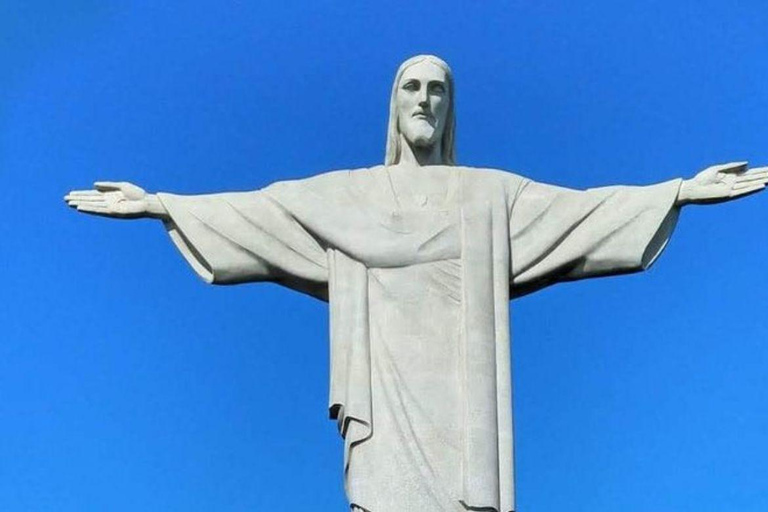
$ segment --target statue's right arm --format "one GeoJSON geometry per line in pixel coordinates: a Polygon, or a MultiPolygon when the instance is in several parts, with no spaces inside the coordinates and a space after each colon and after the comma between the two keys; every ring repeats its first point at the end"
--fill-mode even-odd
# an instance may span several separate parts
{"type": "Polygon", "coordinates": [[[142,188],[127,182],[101,182],[95,182],[93,190],[77,190],[69,192],[64,198],[68,205],[80,212],[107,217],[124,219],[153,218],[165,221],[170,219],[168,213],[156,195],[147,193],[142,188]]]}

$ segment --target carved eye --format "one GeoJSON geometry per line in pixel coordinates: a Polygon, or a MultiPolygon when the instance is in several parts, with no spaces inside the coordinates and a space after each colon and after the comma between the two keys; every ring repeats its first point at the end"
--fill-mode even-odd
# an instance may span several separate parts
{"type": "Polygon", "coordinates": [[[414,91],[418,91],[420,86],[419,87],[419,82],[414,80],[411,80],[407,82],[401,87],[405,90],[413,92],[414,91]]]}
{"type": "Polygon", "coordinates": [[[445,92],[445,87],[443,84],[439,83],[435,83],[430,85],[430,91],[436,94],[444,94],[445,92]]]}

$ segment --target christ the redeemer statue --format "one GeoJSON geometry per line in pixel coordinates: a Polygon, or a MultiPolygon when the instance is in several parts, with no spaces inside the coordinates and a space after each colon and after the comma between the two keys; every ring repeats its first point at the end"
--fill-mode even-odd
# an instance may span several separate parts
{"type": "Polygon", "coordinates": [[[682,205],[722,202],[762,190],[768,180],[768,168],[748,170],[745,162],[714,166],[691,178],[642,187],[614,186],[580,191],[543,184],[505,171],[456,166],[454,156],[454,85],[449,65],[434,56],[416,56],[401,64],[392,87],[385,165],[326,173],[307,179],[275,183],[259,191],[190,196],[150,194],[130,183],[96,182],[95,189],[68,193],[66,203],[82,212],[116,218],[159,218],[183,256],[204,280],[218,285],[270,280],[329,302],[331,355],[330,412],[345,440],[344,477],[351,509],[373,512],[515,511],[509,319],[509,300],[558,282],[640,271],[650,267],[666,245],[682,205]]]}

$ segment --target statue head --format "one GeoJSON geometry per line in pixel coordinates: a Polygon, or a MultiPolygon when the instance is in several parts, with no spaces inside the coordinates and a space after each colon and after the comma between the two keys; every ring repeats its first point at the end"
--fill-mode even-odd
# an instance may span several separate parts
{"type": "Polygon", "coordinates": [[[417,148],[430,148],[439,143],[441,161],[442,165],[455,165],[454,135],[455,131],[454,86],[451,68],[441,59],[431,55],[418,55],[407,60],[401,64],[396,74],[391,95],[385,161],[385,165],[399,164],[403,142],[417,148]]]}

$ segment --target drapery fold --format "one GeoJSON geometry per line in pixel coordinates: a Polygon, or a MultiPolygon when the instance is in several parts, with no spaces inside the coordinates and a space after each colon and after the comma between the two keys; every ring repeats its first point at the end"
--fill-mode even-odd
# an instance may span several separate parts
{"type": "Polygon", "coordinates": [[[355,445],[366,440],[372,434],[371,373],[371,362],[368,289],[368,268],[337,250],[328,250],[330,273],[329,287],[331,362],[329,405],[330,418],[337,420],[340,433],[344,439],[344,472],[348,471],[350,454],[355,445]]]}
{"type": "MultiPolygon", "coordinates": [[[[676,198],[680,180],[647,187],[608,187],[581,192],[532,182],[514,174],[497,171],[437,166],[433,169],[414,169],[413,181],[423,173],[460,174],[457,202],[432,208],[407,210],[393,206],[383,167],[328,173],[309,179],[278,183],[260,191],[192,196],[157,194],[170,216],[165,228],[184,257],[202,278],[217,285],[270,280],[329,302],[331,359],[329,411],[345,440],[345,474],[356,446],[374,435],[376,418],[372,415],[370,326],[369,271],[460,258],[462,275],[462,366],[458,376],[463,396],[462,488],[456,491],[465,508],[509,512],[515,509],[509,297],[533,292],[556,282],[638,271],[648,267],[663,249],[677,220],[676,198]]],[[[354,503],[363,507],[367,504],[349,496],[354,503]]]]}

